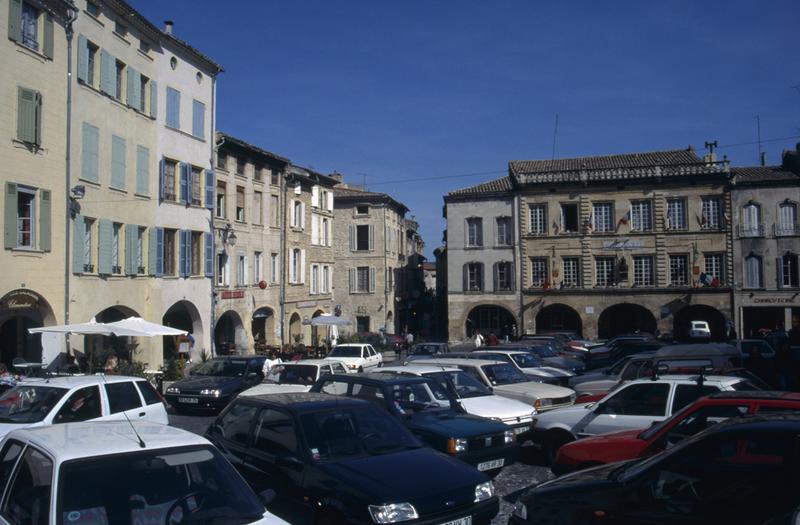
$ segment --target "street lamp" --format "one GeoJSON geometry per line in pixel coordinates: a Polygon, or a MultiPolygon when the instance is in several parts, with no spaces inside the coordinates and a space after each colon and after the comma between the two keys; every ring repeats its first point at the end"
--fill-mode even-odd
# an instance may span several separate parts
{"type": "Polygon", "coordinates": [[[233,247],[236,244],[237,238],[230,223],[227,223],[224,228],[220,230],[220,234],[222,238],[223,242],[233,247]]]}

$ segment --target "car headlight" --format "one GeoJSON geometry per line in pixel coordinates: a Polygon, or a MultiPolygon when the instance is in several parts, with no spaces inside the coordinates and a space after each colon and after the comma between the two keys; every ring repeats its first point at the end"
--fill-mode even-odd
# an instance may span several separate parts
{"type": "Polygon", "coordinates": [[[541,400],[536,398],[533,404],[536,409],[540,409],[542,405],[541,400]]]}
{"type": "Polygon", "coordinates": [[[201,396],[202,395],[207,395],[215,397],[220,397],[221,393],[219,389],[204,389],[200,391],[201,396]]]}
{"type": "Polygon", "coordinates": [[[527,521],[527,509],[524,503],[518,500],[515,504],[513,508],[513,515],[527,521]]]}
{"type": "Polygon", "coordinates": [[[541,399],[540,402],[540,406],[546,407],[547,406],[551,406],[552,404],[552,399],[551,399],[545,398],[547,399],[541,399]]]}
{"type": "Polygon", "coordinates": [[[356,364],[351,364],[349,365],[348,365],[350,369],[356,370],[358,367],[358,365],[356,364]]]}
{"type": "Polygon", "coordinates": [[[504,443],[507,444],[512,443],[516,440],[515,435],[513,428],[512,430],[508,430],[504,432],[504,443]]]}
{"type": "Polygon", "coordinates": [[[468,449],[468,443],[466,439],[462,438],[450,438],[448,441],[448,446],[447,448],[449,453],[454,454],[467,451],[468,449]]]}
{"type": "Polygon", "coordinates": [[[376,505],[369,505],[368,509],[373,521],[378,524],[396,523],[410,520],[418,518],[418,514],[414,506],[409,503],[394,503],[396,504],[376,505]]]}
{"type": "Polygon", "coordinates": [[[180,389],[176,387],[169,387],[168,386],[167,393],[174,394],[178,394],[180,393],[180,389]]]}
{"type": "Polygon", "coordinates": [[[475,486],[475,497],[474,502],[476,503],[490,499],[494,496],[494,487],[492,481],[488,481],[475,486]]]}

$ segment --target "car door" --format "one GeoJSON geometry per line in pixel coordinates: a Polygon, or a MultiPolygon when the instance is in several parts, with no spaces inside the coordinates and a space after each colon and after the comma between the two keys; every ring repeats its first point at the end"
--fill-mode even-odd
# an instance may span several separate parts
{"type": "Polygon", "coordinates": [[[573,433],[580,437],[593,435],[620,430],[647,427],[654,421],[660,421],[666,418],[671,385],[667,383],[657,383],[637,383],[623,387],[612,396],[597,404],[573,429],[573,433]]]}
{"type": "Polygon", "coordinates": [[[72,422],[87,421],[103,417],[102,406],[102,400],[99,385],[95,385],[77,389],[70,394],[55,414],[52,421],[53,424],[67,423],[72,422]]]}
{"type": "Polygon", "coordinates": [[[210,427],[207,434],[210,439],[222,452],[231,463],[239,469],[246,478],[253,474],[246,463],[247,453],[250,444],[251,432],[258,410],[257,406],[237,399],[224,411],[210,427]]]}
{"type": "Polygon", "coordinates": [[[272,407],[266,407],[260,409],[255,421],[252,440],[246,460],[255,480],[254,487],[258,493],[270,487],[284,497],[298,497],[302,492],[303,477],[305,465],[299,451],[297,430],[290,414],[272,407]]]}
{"type": "Polygon", "coordinates": [[[103,419],[110,420],[124,420],[126,417],[132,421],[140,419],[146,419],[147,413],[143,406],[143,402],[139,393],[132,381],[121,381],[103,384],[105,391],[108,404],[108,412],[103,419]]]}
{"type": "Polygon", "coordinates": [[[163,400],[153,386],[147,380],[143,380],[134,382],[144,402],[144,410],[146,413],[145,419],[149,421],[158,422],[164,424],[169,423],[163,400]]]}
{"type": "Polygon", "coordinates": [[[50,524],[54,462],[47,454],[33,446],[27,446],[13,471],[0,512],[0,518],[11,524],[44,525],[50,524]]]}

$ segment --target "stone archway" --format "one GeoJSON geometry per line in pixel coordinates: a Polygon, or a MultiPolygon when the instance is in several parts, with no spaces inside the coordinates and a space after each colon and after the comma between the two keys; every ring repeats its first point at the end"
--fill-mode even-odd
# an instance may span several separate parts
{"type": "Polygon", "coordinates": [[[275,333],[275,318],[274,311],[268,307],[261,307],[254,311],[251,323],[251,330],[256,347],[265,346],[276,346],[277,344],[275,333]]]}
{"type": "Polygon", "coordinates": [[[295,312],[290,317],[289,321],[288,334],[289,336],[287,341],[290,346],[293,346],[298,343],[302,343],[302,341],[297,341],[295,340],[298,335],[302,335],[302,320],[300,315],[295,312]]]}
{"type": "Polygon", "coordinates": [[[230,354],[237,355],[243,355],[248,353],[248,345],[246,332],[241,318],[239,314],[232,310],[228,310],[221,315],[218,319],[214,331],[214,340],[218,355],[225,355],[230,354]]]}
{"type": "Polygon", "coordinates": [[[673,338],[677,341],[688,341],[691,321],[706,321],[709,325],[712,341],[724,341],[726,338],[726,320],[724,315],[718,310],[712,306],[696,304],[684,307],[674,314],[673,323],[673,338]]]}
{"type": "Polygon", "coordinates": [[[536,334],[550,332],[572,332],[580,336],[582,335],[582,322],[579,313],[571,307],[563,304],[551,304],[541,309],[536,317],[536,334]]]}
{"type": "MultiPolygon", "coordinates": [[[[84,353],[94,369],[104,369],[108,357],[113,356],[120,360],[133,361],[140,343],[135,337],[120,337],[112,336],[83,336],[83,343],[84,353]]],[[[110,323],[120,321],[129,317],[141,317],[137,311],[124,305],[113,305],[98,312],[94,317],[97,322],[104,323],[110,323]]]]}
{"type": "MultiPolygon", "coordinates": [[[[309,344],[314,348],[317,348],[320,344],[320,336],[325,337],[325,328],[320,329],[318,326],[311,325],[311,340],[309,344]]],[[[317,317],[325,313],[321,310],[317,310],[312,314],[312,319],[317,317]]]]}
{"type": "Polygon", "coordinates": [[[9,366],[14,358],[19,357],[29,362],[51,361],[63,347],[63,335],[49,340],[54,343],[59,340],[61,344],[53,344],[54,348],[43,348],[44,341],[41,334],[29,334],[28,329],[56,324],[56,319],[52,308],[44,297],[31,289],[18,289],[5,294],[0,300],[0,340],[3,344],[0,348],[0,360],[9,366]]]}
{"type": "Polygon", "coordinates": [[[466,319],[465,326],[465,330],[466,338],[472,338],[477,329],[484,337],[493,332],[498,338],[502,339],[507,335],[512,338],[518,333],[517,328],[517,322],[513,314],[507,309],[503,307],[495,305],[480,305],[473,308],[469,313],[466,319]]]}
{"type": "Polygon", "coordinates": [[[598,337],[601,339],[608,339],[620,334],[626,333],[641,332],[655,333],[657,325],[656,317],[647,309],[637,304],[629,303],[621,303],[607,307],[600,315],[598,321],[598,337]]]}
{"type": "MultiPolygon", "coordinates": [[[[181,300],[172,305],[165,313],[162,318],[162,324],[171,327],[187,331],[194,338],[195,344],[192,354],[196,354],[199,351],[198,346],[204,339],[202,319],[196,306],[188,300],[181,300]]],[[[163,357],[164,361],[178,357],[178,342],[177,338],[170,336],[163,336],[163,357]]]]}

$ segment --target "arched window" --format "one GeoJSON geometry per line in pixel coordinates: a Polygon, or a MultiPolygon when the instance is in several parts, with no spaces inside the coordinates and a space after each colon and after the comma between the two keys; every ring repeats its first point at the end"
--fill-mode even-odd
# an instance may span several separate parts
{"type": "Polygon", "coordinates": [[[742,208],[742,220],[740,234],[741,237],[757,237],[763,235],[761,224],[760,206],[752,202],[750,202],[742,208]]]}
{"type": "Polygon", "coordinates": [[[788,201],[783,203],[779,207],[779,211],[778,222],[776,226],[776,236],[781,236],[796,235],[800,234],[800,226],[798,225],[797,210],[797,205],[788,201]]]}
{"type": "Polygon", "coordinates": [[[782,288],[786,287],[795,288],[800,286],[800,274],[798,271],[798,255],[787,251],[787,253],[777,259],[776,264],[778,287],[782,288]]]}
{"type": "Polygon", "coordinates": [[[483,264],[478,262],[472,262],[464,265],[463,270],[463,287],[464,291],[472,292],[477,291],[482,291],[484,286],[483,271],[483,264]]]}
{"type": "Polygon", "coordinates": [[[745,288],[763,288],[762,269],[762,258],[756,255],[752,254],[745,258],[745,288]]]}
{"type": "Polygon", "coordinates": [[[505,261],[494,263],[494,291],[514,291],[514,270],[513,263],[505,261]]]}

